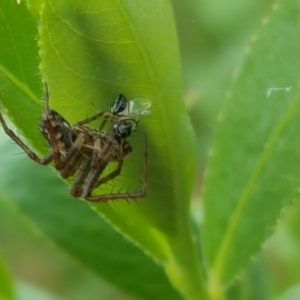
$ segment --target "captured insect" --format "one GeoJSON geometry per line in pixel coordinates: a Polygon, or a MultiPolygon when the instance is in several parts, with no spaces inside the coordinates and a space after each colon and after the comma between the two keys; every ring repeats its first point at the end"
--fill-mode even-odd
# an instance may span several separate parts
{"type": "Polygon", "coordinates": [[[150,114],[150,108],[152,103],[149,99],[145,98],[136,98],[132,100],[128,101],[124,95],[121,93],[110,108],[109,112],[103,113],[104,119],[99,127],[100,130],[102,130],[108,120],[112,120],[113,124],[115,119],[117,124],[124,121],[126,122],[130,121],[132,126],[131,129],[132,131],[136,129],[139,121],[139,117],[150,114]]]}
{"type": "Polygon", "coordinates": [[[7,135],[17,144],[22,148],[29,158],[41,165],[47,165],[53,162],[55,168],[60,174],[62,178],[76,177],[71,188],[71,195],[75,197],[81,197],[88,201],[95,202],[105,202],[111,200],[134,199],[145,197],[147,185],[148,151],[147,138],[144,134],[144,165],[142,185],[141,190],[133,192],[92,195],[94,190],[104,184],[109,182],[119,176],[122,170],[124,159],[133,149],[127,139],[138,125],[139,117],[150,113],[151,101],[143,98],[139,98],[129,101],[121,93],[108,112],[99,112],[93,116],[71,125],[57,112],[49,108],[49,96],[47,84],[45,82],[45,108],[40,123],[40,130],[50,147],[50,151],[45,157],[41,158],[31,150],[25,144],[13,131],[9,129],[3,117],[0,112],[0,122],[7,135]],[[103,173],[110,162],[117,162],[117,168],[103,177],[103,173]],[[96,120],[102,117],[103,119],[100,125],[96,130],[86,125],[96,120]]]}

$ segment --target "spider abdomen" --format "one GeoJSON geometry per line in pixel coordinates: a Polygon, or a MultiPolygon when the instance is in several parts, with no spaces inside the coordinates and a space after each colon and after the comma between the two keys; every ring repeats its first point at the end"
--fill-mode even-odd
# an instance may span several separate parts
{"type": "Polygon", "coordinates": [[[58,148],[60,153],[65,156],[68,151],[72,146],[75,133],[73,131],[72,127],[60,114],[53,110],[51,110],[47,113],[43,113],[40,123],[40,130],[42,134],[52,148],[58,148]],[[55,143],[57,147],[53,147],[55,143]]]}

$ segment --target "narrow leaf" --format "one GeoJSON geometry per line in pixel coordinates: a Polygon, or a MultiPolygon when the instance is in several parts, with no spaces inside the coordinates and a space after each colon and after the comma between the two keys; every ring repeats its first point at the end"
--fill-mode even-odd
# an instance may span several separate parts
{"type": "Polygon", "coordinates": [[[41,95],[41,82],[38,73],[38,49],[36,39],[38,33],[37,28],[37,23],[29,13],[23,4],[18,5],[15,1],[7,0],[3,0],[3,4],[0,8],[0,40],[2,47],[0,47],[0,93],[1,109],[6,111],[20,131],[32,142],[34,142],[37,148],[45,150],[45,144],[41,139],[38,123],[42,112],[42,107],[39,103],[38,96],[41,95]]]}
{"type": "MultiPolygon", "coordinates": [[[[78,0],[70,3],[66,1],[48,0],[41,7],[39,27],[39,43],[43,80],[48,82],[50,93],[50,105],[72,123],[91,115],[95,114],[95,107],[99,110],[107,110],[120,92],[129,98],[144,97],[152,101],[151,115],[142,119],[137,132],[133,133],[131,141],[134,151],[125,162],[120,181],[106,188],[113,193],[119,190],[126,192],[140,190],[143,171],[148,173],[147,198],[128,203],[124,201],[111,204],[112,208],[104,203],[92,207],[120,231],[159,261],[164,264],[172,282],[187,298],[194,298],[204,293],[203,278],[193,242],[189,230],[188,210],[195,169],[195,150],[192,131],[181,98],[181,80],[178,47],[172,11],[168,0],[158,0],[154,2],[136,1],[90,1],[88,4],[78,0]],[[144,146],[143,141],[144,130],[149,142],[148,152],[149,162],[148,170],[142,170],[144,146]]],[[[8,114],[29,141],[44,154],[45,142],[38,133],[38,120],[42,110],[38,102],[42,85],[27,81],[27,73],[37,74],[37,70],[33,67],[22,77],[17,70],[3,65],[2,81],[7,88],[3,88],[0,99],[8,114]],[[19,99],[14,105],[12,99],[19,99]]],[[[39,1],[28,1],[35,6],[33,13],[36,18],[39,7],[39,1]]],[[[36,46],[28,55],[37,57],[36,46]]],[[[41,211],[34,210],[36,217],[42,218],[41,211]]],[[[20,56],[22,64],[26,64],[26,57],[20,56]]],[[[59,201],[57,211],[61,210],[59,201]]],[[[16,204],[21,207],[21,201],[16,204]]]]}
{"type": "Polygon", "coordinates": [[[162,269],[143,252],[119,234],[96,214],[85,202],[75,199],[68,195],[68,188],[58,177],[54,171],[49,168],[39,166],[27,159],[24,159],[25,155],[15,155],[21,152],[18,147],[6,142],[7,138],[1,133],[0,151],[2,159],[0,173],[0,187],[1,199],[6,202],[1,203],[1,209],[12,207],[20,212],[19,218],[27,220],[29,224],[43,233],[61,248],[75,258],[85,267],[92,270],[98,275],[130,294],[142,299],[180,299],[170,285],[162,269]],[[21,173],[26,176],[16,176],[21,173]]]}
{"type": "Polygon", "coordinates": [[[298,41],[300,29],[300,1],[291,1],[278,1],[269,19],[265,20],[263,25],[252,44],[235,80],[221,116],[213,148],[211,152],[209,167],[206,176],[204,192],[205,210],[204,235],[204,247],[209,263],[210,289],[213,294],[223,285],[229,283],[248,264],[250,257],[256,254],[263,243],[272,231],[281,211],[297,194],[300,178],[300,169],[297,163],[300,159],[300,146],[298,137],[300,128],[300,59],[300,47],[298,41]]]}
{"type": "Polygon", "coordinates": [[[3,260],[1,255],[0,257],[0,299],[3,300],[12,300],[14,299],[12,283],[9,275],[3,260]]]}
{"type": "Polygon", "coordinates": [[[44,6],[40,31],[41,69],[45,79],[49,84],[52,106],[73,123],[95,113],[94,105],[100,110],[107,110],[119,93],[125,94],[128,98],[145,97],[153,102],[150,115],[141,120],[138,132],[134,133],[130,139],[135,152],[125,161],[120,181],[113,184],[111,191],[135,191],[141,188],[141,173],[146,171],[149,176],[146,199],[138,200],[138,204],[119,201],[113,204],[114,210],[106,205],[94,205],[94,208],[120,231],[142,247],[156,259],[164,263],[172,280],[185,294],[201,294],[201,277],[194,247],[189,231],[188,220],[189,203],[195,168],[194,167],[195,150],[191,128],[181,98],[181,80],[178,47],[173,17],[169,2],[165,0],[146,1],[92,1],[87,4],[80,1],[73,1],[71,5],[64,1],[47,0],[44,6]],[[141,172],[143,161],[143,130],[148,138],[149,169],[141,172]],[[174,141],[183,141],[178,143],[174,146],[174,141]]]}

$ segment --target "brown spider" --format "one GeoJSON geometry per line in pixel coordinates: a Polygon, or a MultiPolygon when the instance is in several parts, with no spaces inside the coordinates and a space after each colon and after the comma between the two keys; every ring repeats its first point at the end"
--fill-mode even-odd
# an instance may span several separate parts
{"type": "MultiPolygon", "coordinates": [[[[49,153],[43,158],[38,157],[33,151],[28,148],[25,144],[13,131],[9,129],[0,112],[0,121],[6,134],[23,149],[29,158],[41,165],[47,165],[53,161],[55,167],[59,172],[62,178],[68,178],[75,174],[75,179],[71,189],[72,196],[77,197],[83,197],[85,200],[93,202],[104,202],[117,199],[124,200],[145,197],[146,193],[147,169],[147,139],[145,134],[144,168],[142,186],[141,190],[136,192],[103,194],[101,195],[92,195],[93,190],[103,184],[112,180],[120,174],[122,169],[124,158],[133,150],[127,139],[138,124],[138,113],[130,111],[130,103],[121,93],[112,106],[109,112],[100,112],[71,126],[60,114],[49,108],[49,96],[47,84],[45,82],[45,109],[40,122],[40,129],[42,134],[47,141],[51,149],[49,153]],[[117,162],[117,168],[106,176],[100,178],[107,166],[111,162],[117,162]],[[98,129],[93,129],[85,125],[103,116],[104,117],[98,129]],[[110,123],[107,130],[103,130],[108,120],[110,123]]],[[[148,108],[151,104],[148,103],[146,108],[141,112],[148,112],[148,108]]]]}

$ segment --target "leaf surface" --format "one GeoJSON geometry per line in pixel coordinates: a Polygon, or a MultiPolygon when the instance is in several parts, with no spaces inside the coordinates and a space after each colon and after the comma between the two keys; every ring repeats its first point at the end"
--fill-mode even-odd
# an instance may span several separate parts
{"type": "MultiPolygon", "coordinates": [[[[189,230],[188,210],[195,169],[195,151],[193,135],[181,98],[181,80],[178,47],[172,11],[168,1],[147,2],[143,1],[91,1],[87,3],[78,0],[73,2],[48,0],[44,2],[39,29],[39,52],[41,60],[40,69],[44,79],[48,83],[50,94],[50,105],[64,116],[69,122],[73,123],[92,115],[98,110],[107,110],[119,93],[125,94],[128,98],[145,97],[153,102],[150,115],[141,120],[138,130],[130,138],[134,151],[125,161],[120,180],[97,192],[135,191],[141,188],[144,146],[143,130],[149,142],[148,152],[149,160],[147,197],[134,202],[119,201],[107,204],[97,204],[92,207],[124,235],[165,266],[172,282],[187,298],[203,293],[203,281],[195,249],[189,230]]],[[[0,81],[3,88],[0,99],[9,116],[24,135],[39,151],[46,154],[45,142],[39,133],[38,122],[42,109],[38,102],[42,84],[32,85],[29,79],[25,79],[13,68],[4,67],[0,81]]],[[[12,198],[16,203],[43,232],[50,236],[46,228],[36,221],[36,217],[49,220],[34,206],[42,201],[35,196],[30,198],[12,198]]],[[[61,200],[51,204],[54,210],[61,212],[65,218],[69,218],[70,208],[65,211],[61,200]]],[[[35,18],[39,5],[39,1],[30,1],[35,18]]],[[[36,64],[23,74],[37,74],[36,64]]],[[[59,244],[75,256],[74,249],[68,249],[68,242],[59,244]]],[[[29,58],[37,57],[37,49],[35,43],[29,58]]],[[[30,20],[30,26],[37,26],[33,18],[23,15],[30,20]]],[[[48,183],[43,188],[47,191],[53,187],[48,183]]],[[[21,59],[22,65],[26,64],[27,55],[21,59]]],[[[89,207],[87,203],[79,203],[83,206],[89,207]]],[[[30,39],[36,35],[30,34],[30,39]]]]}
{"type": "Polygon", "coordinates": [[[199,267],[189,231],[188,213],[191,189],[195,172],[194,164],[195,150],[191,128],[181,98],[181,80],[178,48],[172,12],[168,1],[147,2],[143,1],[95,1],[88,4],[74,0],[71,7],[67,2],[47,0],[42,15],[42,24],[40,29],[41,69],[45,79],[49,83],[52,106],[73,123],[95,113],[92,103],[100,110],[107,110],[119,93],[125,94],[128,98],[145,97],[153,102],[151,115],[141,119],[139,131],[133,134],[131,140],[135,152],[125,161],[120,182],[116,182],[109,189],[112,193],[119,190],[127,192],[139,190],[141,186],[141,172],[147,172],[149,176],[146,199],[138,200],[138,204],[120,201],[113,204],[114,210],[106,205],[94,205],[94,208],[120,231],[142,247],[156,259],[164,263],[170,276],[185,293],[195,293],[199,288],[199,267]],[[143,165],[143,135],[141,131],[145,131],[149,142],[148,152],[149,156],[149,170],[140,171],[143,165]],[[174,141],[181,141],[174,147],[174,141]],[[190,256],[186,257],[188,251],[190,256]]]}
{"type": "Polygon", "coordinates": [[[20,152],[17,146],[2,142],[7,138],[1,133],[0,151],[2,158],[0,189],[2,202],[1,206],[7,209],[18,209],[20,220],[24,219],[26,226],[33,230],[37,230],[43,233],[62,249],[81,263],[84,267],[92,270],[98,275],[125,291],[142,299],[180,299],[170,285],[161,267],[159,266],[143,252],[123,237],[104,221],[83,201],[75,199],[68,195],[68,188],[50,168],[38,166],[28,159],[24,159],[25,155],[14,155],[20,152]],[[16,174],[26,174],[26,176],[16,176],[16,174]]]}
{"type": "Polygon", "coordinates": [[[264,24],[248,50],[247,55],[235,79],[221,116],[213,148],[211,152],[209,167],[207,171],[203,196],[205,201],[204,248],[209,262],[210,288],[212,293],[230,282],[249,263],[249,258],[256,254],[264,241],[271,233],[282,210],[298,193],[300,170],[297,163],[300,159],[300,147],[298,135],[300,128],[300,95],[299,91],[300,79],[300,48],[298,40],[300,29],[300,1],[291,1],[279,1],[269,18],[264,20],[264,24]]]}
{"type": "Polygon", "coordinates": [[[13,300],[14,298],[13,293],[13,289],[11,280],[3,260],[1,255],[0,258],[0,299],[3,300],[13,300]]]}

